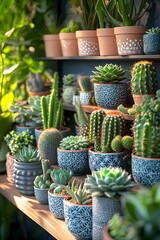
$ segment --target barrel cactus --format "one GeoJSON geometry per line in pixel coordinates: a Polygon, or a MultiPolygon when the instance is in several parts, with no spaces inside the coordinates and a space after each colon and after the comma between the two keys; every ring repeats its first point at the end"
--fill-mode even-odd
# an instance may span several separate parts
{"type": "Polygon", "coordinates": [[[88,91],[92,91],[92,87],[91,83],[90,78],[84,75],[83,77],[83,75],[79,77],[78,82],[81,89],[81,91],[88,92],[88,91]]]}
{"type": "Polygon", "coordinates": [[[82,136],[69,136],[64,138],[63,138],[61,142],[60,143],[60,148],[66,150],[79,150],[84,149],[89,147],[90,143],[90,141],[86,138],[82,136]]]}
{"type": "Polygon", "coordinates": [[[123,136],[118,135],[112,140],[111,145],[112,150],[116,152],[120,152],[124,150],[124,148],[128,149],[132,149],[133,145],[133,139],[132,137],[127,135],[122,137],[123,136]]]}

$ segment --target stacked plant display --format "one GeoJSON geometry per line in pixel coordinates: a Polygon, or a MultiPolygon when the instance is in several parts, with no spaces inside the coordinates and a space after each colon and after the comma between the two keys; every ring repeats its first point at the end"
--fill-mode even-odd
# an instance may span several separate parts
{"type": "Polygon", "coordinates": [[[17,189],[21,194],[28,195],[34,195],[34,180],[36,176],[42,173],[42,171],[40,159],[37,149],[36,149],[31,146],[27,146],[29,147],[24,146],[20,152],[18,154],[16,159],[14,163],[14,183],[17,189]]]}
{"type": "Polygon", "coordinates": [[[83,77],[83,75],[79,77],[78,82],[81,89],[80,94],[80,101],[82,105],[91,105],[91,101],[92,103],[91,99],[93,98],[94,92],[92,88],[92,86],[91,81],[89,77],[84,75],[83,77]]]}
{"type": "Polygon", "coordinates": [[[75,174],[82,175],[88,172],[89,171],[88,154],[88,149],[90,145],[90,141],[85,137],[81,136],[69,136],[67,137],[62,139],[62,140],[57,151],[58,155],[58,166],[62,168],[70,170],[75,174]]]}
{"type": "Polygon", "coordinates": [[[45,159],[43,159],[41,160],[42,170],[43,174],[36,177],[34,181],[34,193],[37,200],[42,204],[48,204],[48,191],[49,189],[51,184],[51,180],[50,175],[51,169],[48,169],[49,165],[49,160],[45,159]]]}
{"type": "Polygon", "coordinates": [[[73,175],[72,171],[67,170],[63,169],[53,169],[50,174],[51,178],[53,182],[50,186],[50,189],[48,193],[49,207],[50,210],[56,218],[64,219],[64,212],[63,199],[67,196],[68,196],[67,192],[64,188],[63,186],[65,186],[69,184],[71,179],[73,175]]]}
{"type": "Polygon", "coordinates": [[[132,183],[131,177],[128,173],[123,170],[119,168],[103,168],[99,171],[95,172],[92,173],[92,176],[88,174],[87,179],[85,185],[88,190],[89,193],[92,194],[93,202],[93,229],[92,236],[93,240],[101,240],[102,238],[102,232],[105,225],[111,218],[116,212],[122,214],[121,206],[120,201],[120,197],[129,191],[131,191],[134,186],[135,188],[135,185],[133,181],[132,183]]]}
{"type": "Polygon", "coordinates": [[[146,32],[146,34],[144,34],[143,39],[143,43],[144,53],[147,54],[159,54],[160,52],[160,28],[158,27],[153,27],[149,29],[146,32]]]}
{"type": "Polygon", "coordinates": [[[63,78],[63,96],[62,94],[64,102],[69,104],[73,104],[73,97],[78,94],[77,85],[77,79],[76,75],[72,74],[67,74],[69,75],[64,75],[63,78]]]}
{"type": "Polygon", "coordinates": [[[101,66],[95,67],[97,71],[91,71],[95,74],[91,76],[92,81],[94,84],[95,98],[98,105],[103,108],[114,109],[116,109],[120,104],[124,104],[126,100],[128,86],[129,85],[122,80],[126,79],[125,74],[125,70],[121,67],[115,64],[116,65],[110,64],[106,64],[105,66],[101,66]]]}

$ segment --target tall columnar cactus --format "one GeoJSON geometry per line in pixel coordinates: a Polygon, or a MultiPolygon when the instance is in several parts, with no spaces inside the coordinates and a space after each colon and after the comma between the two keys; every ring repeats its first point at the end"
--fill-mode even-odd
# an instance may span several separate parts
{"type": "Polygon", "coordinates": [[[155,94],[155,93],[157,89],[157,84],[156,71],[154,66],[152,62],[144,61],[140,61],[136,63],[135,63],[132,70],[131,84],[132,86],[132,93],[136,95],[155,94]]]}
{"type": "Polygon", "coordinates": [[[124,125],[124,120],[121,116],[117,115],[109,115],[105,117],[103,121],[102,128],[101,145],[101,151],[102,153],[106,153],[113,152],[112,148],[111,147],[111,143],[115,136],[118,135],[123,135],[124,125]]]}
{"type": "Polygon", "coordinates": [[[57,129],[53,128],[49,128],[49,129],[44,130],[41,134],[38,141],[38,150],[41,157],[41,158],[48,159],[50,162],[50,164],[57,164],[57,147],[59,147],[60,142],[62,139],[62,137],[60,133],[57,129]]]}
{"type": "Polygon", "coordinates": [[[80,76],[78,80],[79,85],[81,89],[81,91],[88,92],[88,91],[92,91],[92,87],[91,83],[90,78],[84,75],[85,76],[80,76]]]}

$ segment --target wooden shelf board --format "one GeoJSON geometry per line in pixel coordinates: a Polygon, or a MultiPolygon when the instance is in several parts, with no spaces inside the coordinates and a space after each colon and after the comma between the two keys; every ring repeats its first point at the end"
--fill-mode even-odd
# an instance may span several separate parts
{"type": "Polygon", "coordinates": [[[74,240],[76,239],[68,230],[64,221],[65,220],[60,220],[55,218],[49,210],[48,205],[43,205],[38,202],[35,198],[36,197],[22,195],[17,191],[15,186],[11,183],[7,181],[7,179],[6,175],[0,175],[0,193],[3,195],[10,201],[19,209],[34,221],[47,231],[58,240],[74,240]]]}

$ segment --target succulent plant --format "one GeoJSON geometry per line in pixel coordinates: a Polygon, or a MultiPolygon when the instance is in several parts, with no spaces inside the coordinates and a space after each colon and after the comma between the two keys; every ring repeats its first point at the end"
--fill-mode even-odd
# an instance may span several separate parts
{"type": "Polygon", "coordinates": [[[66,150],[79,150],[84,149],[89,147],[90,143],[90,142],[86,137],[80,136],[70,136],[63,138],[60,143],[60,148],[66,150]]]}
{"type": "Polygon", "coordinates": [[[44,90],[44,84],[42,79],[40,73],[36,72],[38,73],[34,74],[31,72],[30,73],[29,79],[27,79],[26,83],[27,87],[30,92],[36,92],[34,93],[39,92],[40,92],[44,90]]]}
{"type": "Polygon", "coordinates": [[[73,102],[73,95],[74,97],[77,93],[77,91],[75,87],[69,87],[65,88],[65,89],[62,96],[65,103],[72,104],[73,102]]]}
{"type": "Polygon", "coordinates": [[[42,159],[41,161],[43,174],[38,176],[37,175],[34,181],[34,186],[40,189],[45,189],[49,188],[51,184],[50,175],[51,169],[48,169],[49,164],[49,160],[45,159],[42,159]]]}
{"type": "Polygon", "coordinates": [[[123,136],[118,135],[112,140],[111,145],[112,150],[116,152],[120,152],[124,150],[124,148],[128,149],[132,149],[133,145],[133,139],[132,137],[127,135],[122,137],[123,136]]]}
{"type": "Polygon", "coordinates": [[[136,95],[154,94],[156,92],[157,88],[157,84],[156,71],[154,66],[152,62],[146,61],[140,61],[136,63],[135,63],[132,69],[131,76],[132,74],[131,81],[132,93],[136,95]]]}
{"type": "Polygon", "coordinates": [[[37,149],[33,148],[30,144],[29,146],[24,146],[18,154],[17,157],[17,161],[20,162],[32,163],[40,161],[40,157],[38,153],[37,149]]]}
{"type": "Polygon", "coordinates": [[[110,64],[106,64],[105,66],[101,66],[95,67],[98,72],[94,71],[91,71],[95,74],[91,76],[92,81],[95,83],[118,83],[127,78],[123,75],[125,75],[125,71],[122,67],[115,64],[116,65],[110,64]]]}
{"type": "Polygon", "coordinates": [[[153,27],[149,29],[146,31],[146,34],[160,34],[160,28],[158,27],[153,27]]]}
{"type": "Polygon", "coordinates": [[[121,195],[131,190],[135,187],[135,183],[131,181],[131,175],[129,175],[126,171],[119,168],[103,168],[96,172],[92,172],[92,177],[91,175],[87,175],[87,177],[85,185],[88,190],[88,192],[92,194],[92,197],[100,197],[105,196],[109,198],[112,198],[119,199],[121,195]]]}
{"type": "Polygon", "coordinates": [[[75,82],[76,84],[77,78],[75,74],[66,74],[68,75],[64,75],[63,78],[63,88],[69,86],[71,87],[75,82]]]}
{"type": "Polygon", "coordinates": [[[81,89],[81,91],[88,92],[88,91],[92,91],[92,86],[90,78],[84,75],[83,77],[83,75],[79,77],[78,82],[81,89]]]}

